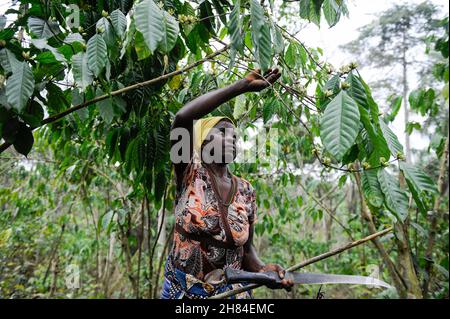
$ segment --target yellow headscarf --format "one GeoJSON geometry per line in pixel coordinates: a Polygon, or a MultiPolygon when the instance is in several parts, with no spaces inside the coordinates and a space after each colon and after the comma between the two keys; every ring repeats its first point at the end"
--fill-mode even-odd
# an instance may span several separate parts
{"type": "Polygon", "coordinates": [[[194,158],[199,161],[200,161],[201,148],[202,144],[208,135],[210,131],[216,124],[222,120],[229,120],[234,126],[234,122],[228,117],[224,116],[213,116],[211,117],[203,118],[196,121],[193,128],[193,140],[194,158]]]}

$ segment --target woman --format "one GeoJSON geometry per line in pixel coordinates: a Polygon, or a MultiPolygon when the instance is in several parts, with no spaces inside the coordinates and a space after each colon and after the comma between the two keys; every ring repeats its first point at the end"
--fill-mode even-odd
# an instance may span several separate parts
{"type": "MultiPolygon", "coordinates": [[[[263,78],[258,69],[244,78],[227,87],[215,90],[197,98],[186,105],[177,112],[171,129],[182,128],[187,130],[191,139],[190,149],[193,154],[189,163],[175,163],[177,190],[175,206],[176,223],[174,237],[174,243],[166,264],[164,285],[161,297],[165,299],[174,298],[205,298],[235,288],[240,285],[227,285],[223,279],[223,270],[228,267],[254,272],[276,271],[283,280],[283,287],[289,290],[292,285],[292,281],[284,279],[284,269],[276,264],[265,264],[259,259],[252,242],[256,217],[256,197],[255,192],[249,182],[232,174],[227,166],[236,156],[234,126],[232,120],[226,117],[204,117],[222,104],[243,93],[260,91],[277,81],[281,75],[278,69],[267,71],[263,78]],[[205,152],[205,145],[212,146],[212,151],[205,152]]],[[[248,298],[252,295],[248,292],[238,295],[238,298],[248,298]]]]}

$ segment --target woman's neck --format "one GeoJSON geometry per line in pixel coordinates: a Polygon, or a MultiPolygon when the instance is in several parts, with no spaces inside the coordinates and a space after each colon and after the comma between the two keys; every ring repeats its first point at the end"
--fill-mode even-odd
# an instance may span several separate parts
{"type": "Polygon", "coordinates": [[[220,164],[213,163],[209,164],[204,164],[208,166],[217,177],[221,178],[227,175],[228,168],[227,164],[220,164]]]}

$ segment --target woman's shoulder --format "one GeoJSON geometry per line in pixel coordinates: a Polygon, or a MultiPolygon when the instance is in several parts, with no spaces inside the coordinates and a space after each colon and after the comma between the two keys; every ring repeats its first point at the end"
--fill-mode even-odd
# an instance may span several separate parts
{"type": "Polygon", "coordinates": [[[235,175],[235,176],[238,180],[241,187],[240,188],[244,191],[249,194],[251,194],[255,193],[255,191],[251,183],[246,179],[242,177],[238,176],[235,175]]]}

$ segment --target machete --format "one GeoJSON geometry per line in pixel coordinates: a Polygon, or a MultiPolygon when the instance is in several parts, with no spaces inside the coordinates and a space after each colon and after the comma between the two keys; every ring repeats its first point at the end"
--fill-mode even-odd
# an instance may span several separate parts
{"type": "MultiPolygon", "coordinates": [[[[371,277],[364,276],[346,275],[311,273],[305,273],[291,272],[287,271],[285,274],[285,279],[291,279],[296,284],[354,284],[375,286],[387,288],[391,288],[393,287],[381,280],[371,277]]],[[[228,284],[239,283],[245,282],[265,285],[271,288],[282,288],[281,280],[277,272],[269,271],[271,272],[261,272],[257,273],[229,268],[225,268],[225,279],[228,284]]]]}

